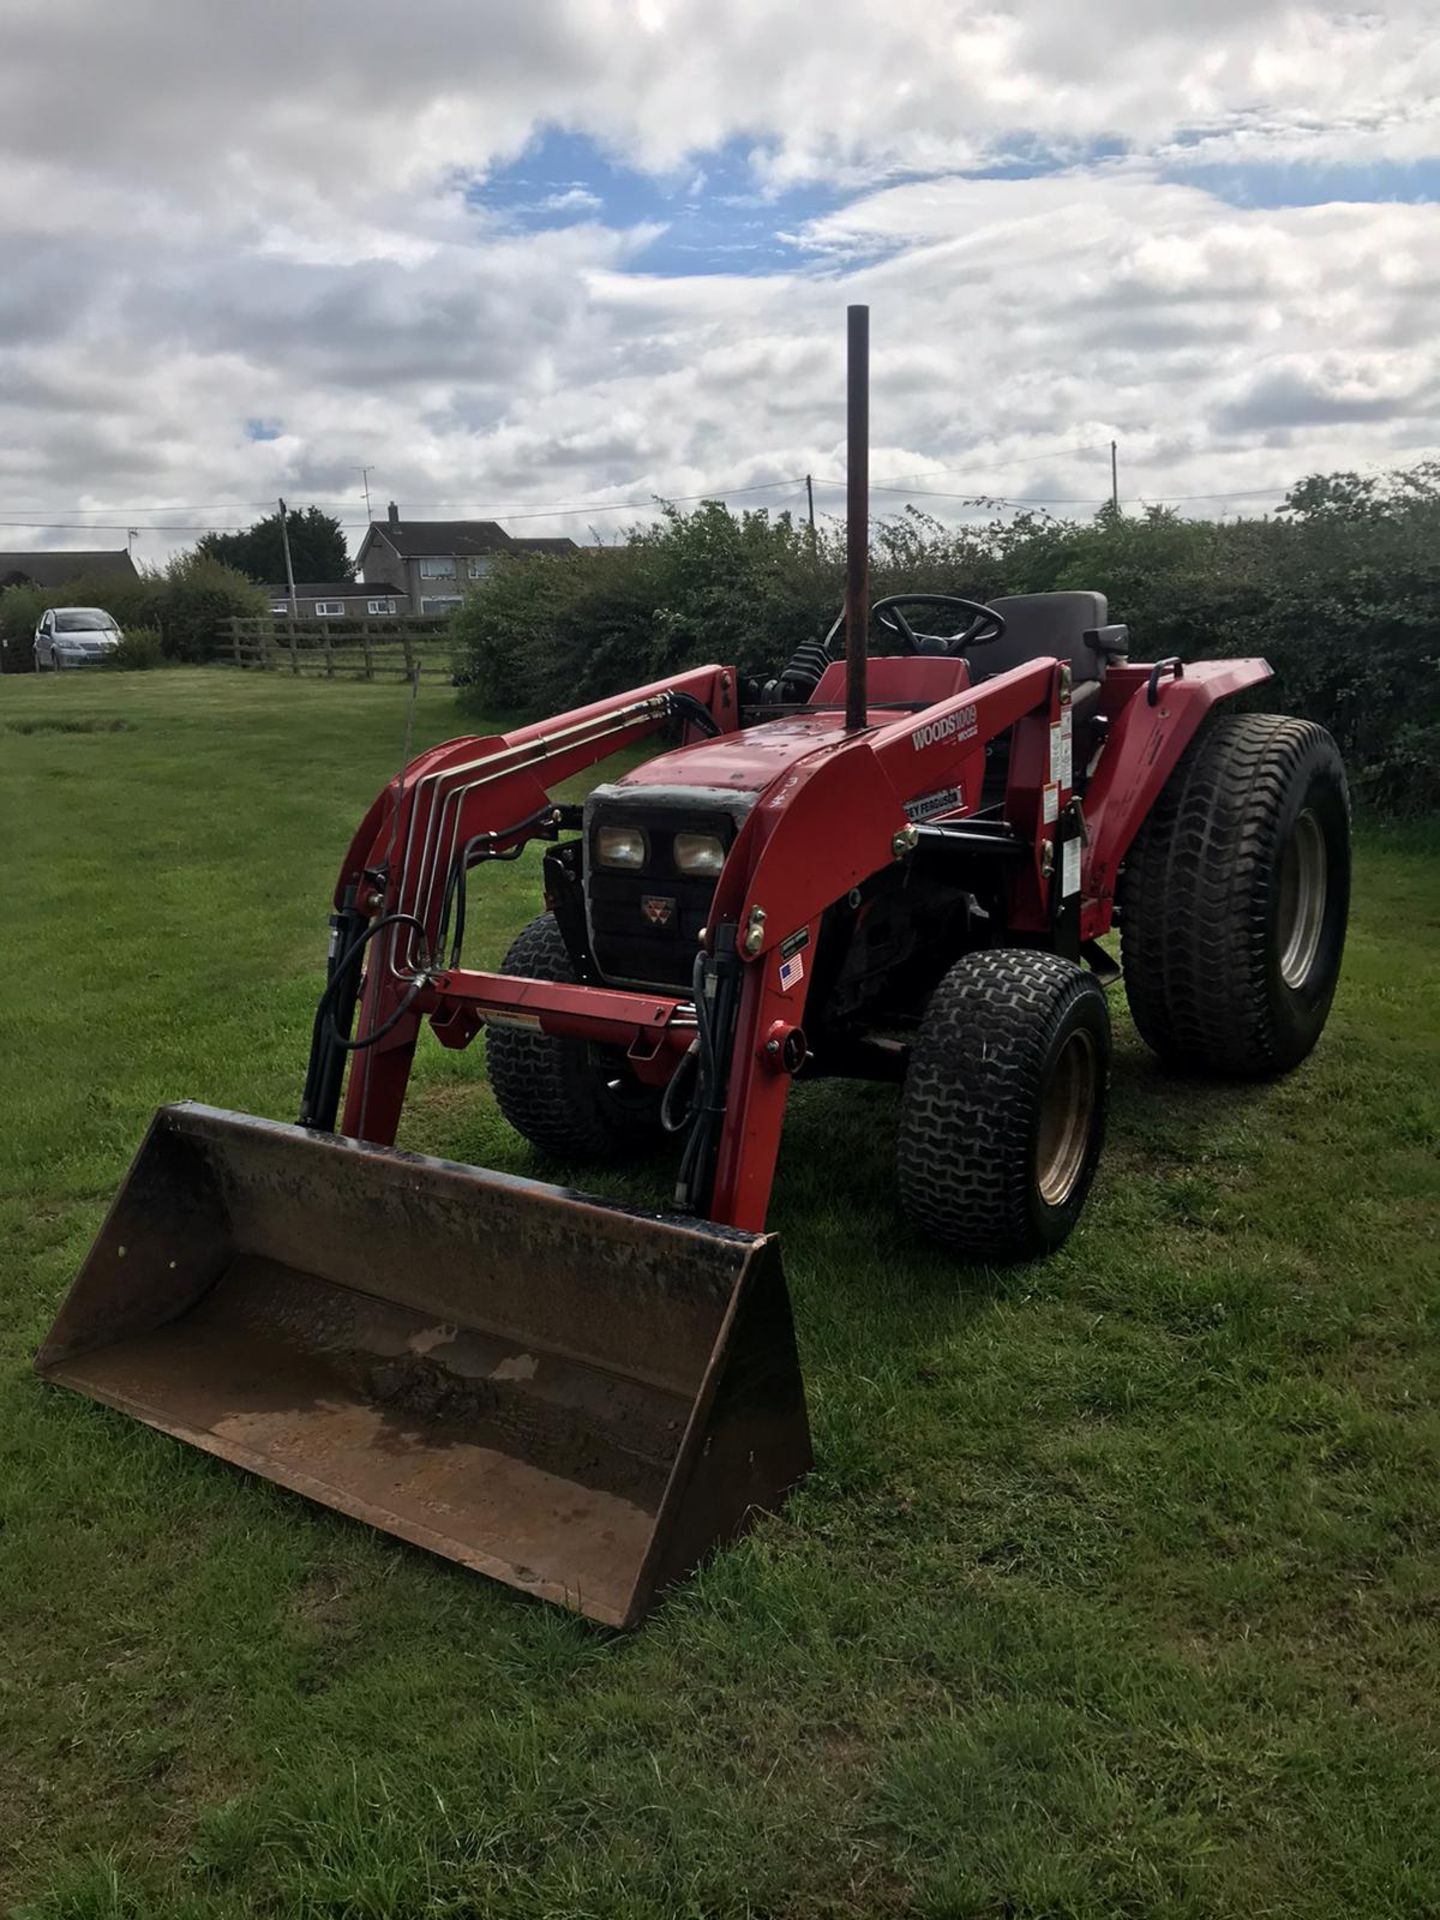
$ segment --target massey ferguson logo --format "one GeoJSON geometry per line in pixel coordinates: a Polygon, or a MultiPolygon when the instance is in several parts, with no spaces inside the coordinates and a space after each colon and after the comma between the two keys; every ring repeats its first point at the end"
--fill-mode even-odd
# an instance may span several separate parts
{"type": "Polygon", "coordinates": [[[674,916],[675,900],[669,897],[655,896],[643,896],[642,901],[642,911],[648,923],[656,927],[668,926],[674,916]]]}
{"type": "Polygon", "coordinates": [[[918,752],[936,743],[953,738],[963,740],[976,732],[976,710],[972,704],[943,716],[913,731],[911,737],[913,749],[918,752]]]}

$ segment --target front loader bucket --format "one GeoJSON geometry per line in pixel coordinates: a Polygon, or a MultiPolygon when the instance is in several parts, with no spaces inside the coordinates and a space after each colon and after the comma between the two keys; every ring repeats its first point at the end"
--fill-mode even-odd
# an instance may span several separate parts
{"type": "Polygon", "coordinates": [[[803,1393],[777,1243],[772,1237],[640,1212],[540,1183],[191,1104],[162,1108],[35,1363],[39,1374],[437,1554],[613,1625],[629,1625],[758,1510],[774,1509],[811,1462],[803,1393]]]}

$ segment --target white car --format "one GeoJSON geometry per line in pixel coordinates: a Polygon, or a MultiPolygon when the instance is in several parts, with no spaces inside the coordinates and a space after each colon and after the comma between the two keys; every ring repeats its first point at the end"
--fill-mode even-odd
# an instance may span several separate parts
{"type": "Polygon", "coordinates": [[[115,650],[122,636],[118,624],[112,615],[100,608],[65,607],[46,610],[34,634],[35,670],[56,670],[102,663],[115,650]]]}

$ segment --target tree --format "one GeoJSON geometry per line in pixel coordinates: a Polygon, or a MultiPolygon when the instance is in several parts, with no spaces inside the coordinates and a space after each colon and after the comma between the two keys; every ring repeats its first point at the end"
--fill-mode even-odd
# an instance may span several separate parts
{"type": "Polygon", "coordinates": [[[159,627],[163,652],[167,658],[193,662],[213,659],[226,646],[229,621],[235,617],[255,618],[266,614],[268,599],[236,569],[226,566],[209,553],[197,552],[175,556],[160,575],[148,576],[157,583],[155,624],[159,627]]]}
{"type": "MultiPolygon", "coordinates": [[[[314,506],[288,513],[288,529],[294,576],[297,582],[339,582],[353,579],[353,568],[341,522],[314,506]]],[[[286,574],[279,510],[242,532],[206,534],[198,543],[199,553],[233,568],[259,584],[274,585],[285,582],[286,574]]]]}
{"type": "Polygon", "coordinates": [[[1290,489],[1279,512],[1304,520],[1317,520],[1358,522],[1382,517],[1385,512],[1385,499],[1378,479],[1353,472],[1338,472],[1331,475],[1310,475],[1290,489]]]}

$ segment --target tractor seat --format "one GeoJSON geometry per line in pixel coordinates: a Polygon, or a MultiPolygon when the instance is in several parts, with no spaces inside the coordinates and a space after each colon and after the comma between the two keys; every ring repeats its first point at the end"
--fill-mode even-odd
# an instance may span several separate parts
{"type": "MultiPolygon", "coordinates": [[[[1128,648],[1128,629],[1107,624],[1108,609],[1105,595],[1091,591],[1073,590],[996,598],[987,603],[1006,619],[1006,630],[998,641],[974,648],[969,662],[975,685],[1036,659],[1051,656],[1069,664],[1072,672],[1073,754],[1077,788],[1084,789],[1084,775],[1101,737],[1095,725],[1103,676],[1108,661],[1125,658],[1128,648]]],[[[990,743],[982,801],[989,805],[1003,798],[1008,773],[1009,739],[1007,734],[990,743]]]]}
{"type": "Polygon", "coordinates": [[[1037,658],[1052,656],[1071,666],[1074,689],[1102,680],[1108,659],[1124,657],[1128,649],[1128,629],[1107,624],[1107,598],[1098,592],[1074,590],[996,598],[987,603],[1006,619],[1006,631],[998,641],[974,648],[970,663],[973,682],[978,683],[1037,658]]]}

